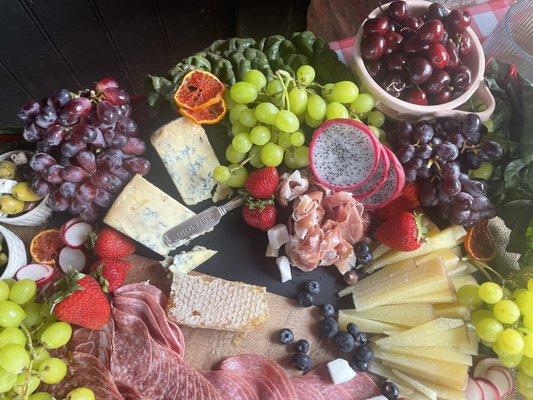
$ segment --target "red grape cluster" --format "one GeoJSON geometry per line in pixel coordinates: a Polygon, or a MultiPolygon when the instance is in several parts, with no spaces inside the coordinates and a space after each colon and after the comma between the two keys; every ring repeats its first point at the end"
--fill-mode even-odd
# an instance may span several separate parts
{"type": "Polygon", "coordinates": [[[460,95],[472,84],[472,70],[467,66],[462,64],[462,58],[468,56],[472,48],[471,37],[463,32],[471,23],[471,15],[466,11],[454,10],[450,12],[438,3],[433,3],[428,7],[425,18],[409,15],[406,1],[396,1],[391,3],[385,15],[369,19],[363,24],[364,35],[361,45],[361,53],[369,73],[388,94],[417,105],[440,104],[445,103],[460,95]]]}
{"type": "Polygon", "coordinates": [[[96,220],[100,208],[108,208],[119,191],[131,178],[133,174],[146,174],[150,168],[149,161],[141,157],[146,148],[145,142],[138,137],[138,126],[131,117],[132,110],[128,93],[118,85],[117,81],[111,78],[104,78],[95,84],[94,90],[85,90],[76,94],[62,88],[39,102],[32,102],[22,107],[17,116],[26,123],[23,135],[25,140],[36,144],[36,152],[30,161],[32,181],[32,189],[41,196],[50,194],[48,202],[51,209],[56,212],[67,211],[89,221],[96,220]]]}
{"type": "Polygon", "coordinates": [[[397,123],[396,132],[388,135],[397,156],[404,168],[406,180],[420,182],[419,199],[422,207],[438,207],[440,215],[455,224],[470,226],[482,219],[490,218],[496,215],[496,209],[486,195],[486,181],[478,179],[471,179],[468,174],[469,170],[480,168],[482,162],[491,162],[499,158],[504,152],[499,144],[487,138],[487,129],[476,114],[468,114],[464,119],[454,118],[441,118],[431,121],[423,121],[416,123],[401,121],[397,123]]]}

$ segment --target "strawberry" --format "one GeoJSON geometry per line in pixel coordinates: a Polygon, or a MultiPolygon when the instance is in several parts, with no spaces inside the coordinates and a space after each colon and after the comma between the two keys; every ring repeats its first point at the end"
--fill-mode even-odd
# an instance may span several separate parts
{"type": "Polygon", "coordinates": [[[275,225],[276,221],[277,211],[271,200],[266,202],[262,201],[248,201],[243,207],[242,214],[244,219],[247,224],[253,227],[261,230],[266,231],[275,225]]]}
{"type": "Polygon", "coordinates": [[[91,236],[90,240],[93,244],[93,252],[97,258],[103,259],[107,259],[111,258],[116,259],[121,259],[134,253],[136,248],[134,242],[129,238],[121,233],[110,227],[102,227],[96,235],[91,236]]]}
{"type": "Polygon", "coordinates": [[[108,323],[111,311],[109,301],[96,280],[92,276],[86,275],[76,272],[72,272],[56,284],[58,290],[49,301],[55,314],[59,320],[94,330],[99,330],[108,323]]]}
{"type": "Polygon", "coordinates": [[[404,251],[412,251],[417,249],[421,246],[425,234],[427,230],[424,225],[422,215],[410,212],[400,212],[391,216],[377,227],[375,233],[375,238],[383,244],[390,247],[395,250],[404,251]]]}
{"type": "Polygon", "coordinates": [[[111,293],[120,287],[124,282],[127,274],[131,267],[131,263],[125,260],[109,259],[104,259],[96,261],[92,266],[91,269],[93,275],[99,282],[104,292],[111,293]]]}
{"type": "Polygon", "coordinates": [[[275,167],[265,167],[263,168],[255,170],[248,175],[244,186],[251,196],[258,199],[267,199],[274,195],[279,182],[279,176],[275,167]]]}
{"type": "Polygon", "coordinates": [[[387,219],[391,216],[403,211],[412,211],[420,206],[418,198],[418,188],[416,184],[412,182],[405,184],[403,191],[400,196],[384,207],[376,211],[377,215],[383,220],[387,219]]]}

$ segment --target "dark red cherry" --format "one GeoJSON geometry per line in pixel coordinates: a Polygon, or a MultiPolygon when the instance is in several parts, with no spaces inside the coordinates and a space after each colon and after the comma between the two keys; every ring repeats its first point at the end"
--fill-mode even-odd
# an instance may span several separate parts
{"type": "Polygon", "coordinates": [[[458,50],[458,52],[461,57],[465,57],[469,55],[472,49],[472,43],[471,38],[467,33],[463,33],[458,36],[457,44],[458,50]]]}
{"type": "Polygon", "coordinates": [[[436,43],[429,46],[427,54],[427,58],[434,68],[440,69],[444,68],[448,64],[449,56],[447,52],[445,47],[440,43],[436,43]]]}
{"type": "Polygon", "coordinates": [[[441,91],[435,95],[431,96],[429,100],[430,104],[443,104],[449,102],[452,98],[452,94],[450,90],[446,88],[441,91]]]}
{"type": "Polygon", "coordinates": [[[460,33],[464,31],[471,23],[471,19],[472,19],[471,15],[468,11],[464,10],[456,10],[451,11],[445,19],[444,22],[447,28],[450,33],[460,33]]]}
{"type": "Polygon", "coordinates": [[[449,85],[451,80],[450,75],[446,71],[440,70],[435,70],[431,76],[424,84],[424,88],[427,93],[431,96],[435,95],[439,93],[449,85]]]}
{"type": "Polygon", "coordinates": [[[403,37],[400,33],[391,31],[389,31],[384,36],[386,44],[385,54],[389,54],[395,51],[402,45],[403,41],[403,37]]]}
{"type": "Polygon", "coordinates": [[[440,4],[435,2],[430,5],[427,10],[426,16],[426,20],[437,19],[441,20],[445,18],[449,13],[449,11],[444,7],[440,4]]]}
{"type": "Polygon", "coordinates": [[[364,37],[362,41],[361,48],[361,53],[364,59],[369,60],[373,60],[371,61],[377,60],[384,54],[385,50],[385,41],[384,37],[375,34],[371,34],[364,37]]]}
{"type": "Polygon", "coordinates": [[[371,77],[374,78],[378,76],[383,69],[383,65],[381,61],[367,61],[365,64],[367,70],[371,77]]]}
{"type": "Polygon", "coordinates": [[[428,44],[437,43],[441,41],[444,30],[444,27],[441,21],[437,19],[432,19],[422,25],[419,30],[418,35],[420,41],[428,44]]]}
{"type": "Polygon", "coordinates": [[[425,81],[429,79],[433,71],[431,64],[425,59],[421,57],[415,57],[408,61],[407,65],[407,69],[409,73],[410,78],[413,83],[417,85],[424,83],[425,81]]]}
{"type": "Polygon", "coordinates": [[[455,90],[459,91],[463,91],[467,89],[470,85],[472,81],[472,72],[467,66],[461,65],[457,66],[447,69],[451,77],[451,85],[455,90]]]}
{"type": "Polygon", "coordinates": [[[389,30],[389,22],[387,18],[381,16],[377,16],[379,17],[371,18],[366,20],[363,26],[363,30],[366,35],[371,34],[377,34],[383,37],[389,30]]]}
{"type": "Polygon", "coordinates": [[[406,65],[408,60],[407,56],[403,53],[399,52],[394,52],[387,57],[386,62],[387,67],[389,71],[393,72],[400,71],[404,69],[406,65]]]}
{"type": "Polygon", "coordinates": [[[421,42],[420,41],[417,35],[409,37],[407,40],[405,40],[402,47],[405,52],[409,54],[416,54],[414,53],[422,54],[429,49],[429,45],[421,42]]]}
{"type": "Polygon", "coordinates": [[[407,87],[406,78],[408,78],[404,76],[399,74],[395,74],[385,78],[381,85],[386,92],[392,96],[398,98],[402,96],[407,87]]]}
{"type": "MultiPolygon", "coordinates": [[[[442,37],[440,42],[442,42],[440,43],[444,45],[448,42],[449,38],[449,35],[447,31],[445,30],[444,29],[442,37]]],[[[435,4],[434,2],[433,4],[435,4]]]]}
{"type": "Polygon", "coordinates": [[[414,88],[409,91],[405,97],[405,101],[415,104],[424,106],[429,104],[428,103],[427,94],[426,95],[425,91],[419,88],[414,88]]]}
{"type": "Polygon", "coordinates": [[[389,6],[387,13],[392,20],[398,22],[402,21],[403,20],[408,16],[407,13],[407,3],[404,1],[393,1],[389,6]]]}
{"type": "Polygon", "coordinates": [[[447,52],[449,57],[448,60],[448,66],[451,67],[456,66],[460,64],[459,52],[457,47],[454,43],[450,41],[445,46],[445,48],[447,52]]]}
{"type": "Polygon", "coordinates": [[[424,23],[424,21],[422,18],[418,17],[411,16],[407,16],[402,22],[402,25],[406,27],[415,32],[417,32],[424,23]]]}

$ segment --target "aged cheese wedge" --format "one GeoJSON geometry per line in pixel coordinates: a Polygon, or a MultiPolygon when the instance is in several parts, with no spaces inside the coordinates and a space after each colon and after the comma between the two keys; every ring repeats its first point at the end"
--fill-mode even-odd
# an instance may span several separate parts
{"type": "Polygon", "coordinates": [[[477,355],[478,355],[479,340],[475,331],[468,331],[467,334],[468,340],[463,342],[462,344],[458,346],[458,350],[466,354],[477,355]]]}
{"type": "Polygon", "coordinates": [[[462,276],[472,274],[477,271],[477,269],[469,263],[464,261],[460,260],[455,267],[452,268],[447,271],[447,273],[450,278],[458,276],[462,276]]]}
{"type": "Polygon", "coordinates": [[[452,302],[456,300],[456,295],[454,290],[450,286],[448,282],[446,282],[446,285],[443,285],[444,287],[436,291],[432,291],[431,293],[427,293],[415,296],[409,298],[405,298],[397,303],[418,303],[422,302],[433,303],[447,303],[452,302]]]}
{"type": "Polygon", "coordinates": [[[211,193],[216,184],[212,174],[214,169],[219,163],[215,153],[202,126],[186,118],[179,118],[165,125],[152,134],[151,141],[180,194],[184,204],[193,205],[211,198],[211,193]]]}
{"type": "Polygon", "coordinates": [[[174,256],[173,263],[169,266],[169,270],[174,273],[187,273],[193,270],[202,264],[215,255],[218,252],[213,250],[207,249],[202,246],[196,246],[190,251],[182,252],[174,256]]]}
{"type": "Polygon", "coordinates": [[[470,284],[472,284],[477,285],[478,283],[476,279],[471,275],[465,275],[463,276],[459,276],[451,278],[450,280],[455,290],[456,291],[463,286],[470,284]]]}
{"type": "Polygon", "coordinates": [[[397,370],[393,369],[392,372],[402,380],[409,386],[428,397],[429,399],[433,400],[437,400],[437,393],[431,389],[421,383],[415,379],[397,370]]]}
{"type": "Polygon", "coordinates": [[[360,331],[368,333],[378,333],[382,334],[387,332],[391,333],[391,332],[395,333],[404,331],[408,329],[408,327],[364,318],[359,317],[352,312],[356,310],[339,310],[338,320],[340,325],[341,329],[346,330],[347,324],[351,322],[355,323],[360,331]]]}
{"type": "Polygon", "coordinates": [[[416,258],[417,263],[421,263],[437,258],[442,258],[446,269],[448,271],[456,266],[459,261],[458,257],[452,250],[448,248],[437,250],[432,252],[416,258]]]}
{"type": "Polygon", "coordinates": [[[393,382],[398,388],[400,392],[400,395],[404,397],[409,394],[413,394],[414,390],[406,385],[394,374],[390,368],[385,366],[375,359],[373,359],[368,365],[368,371],[372,373],[380,376],[388,380],[393,382]]]}
{"type": "Polygon", "coordinates": [[[269,316],[269,311],[266,288],[212,277],[206,275],[174,274],[171,289],[170,299],[167,305],[167,315],[169,319],[180,325],[185,325],[200,328],[245,332],[250,330],[266,321],[269,316]]]}
{"type": "Polygon", "coordinates": [[[163,241],[163,233],[195,215],[192,211],[187,208],[139,175],[135,175],[118,196],[104,218],[105,223],[144,245],[159,254],[165,256],[173,249],[163,241]]]}
{"type": "Polygon", "coordinates": [[[420,325],[430,321],[434,319],[433,308],[431,304],[427,303],[415,303],[411,304],[388,305],[376,307],[365,311],[345,310],[351,314],[358,317],[399,325],[412,327],[420,325]]]}
{"type": "Polygon", "coordinates": [[[465,306],[459,303],[455,302],[454,303],[450,303],[434,304],[433,307],[435,317],[441,317],[461,319],[468,321],[470,320],[470,310],[465,306]]]}
{"type": "Polygon", "coordinates": [[[444,361],[472,366],[472,355],[465,354],[454,348],[439,347],[431,346],[424,347],[398,346],[381,346],[382,349],[392,353],[402,354],[417,357],[444,361]]]}
{"type": "Polygon", "coordinates": [[[423,378],[417,377],[416,380],[420,383],[432,390],[436,393],[439,399],[450,400],[466,400],[466,390],[460,390],[454,389],[435,383],[423,378]]]}

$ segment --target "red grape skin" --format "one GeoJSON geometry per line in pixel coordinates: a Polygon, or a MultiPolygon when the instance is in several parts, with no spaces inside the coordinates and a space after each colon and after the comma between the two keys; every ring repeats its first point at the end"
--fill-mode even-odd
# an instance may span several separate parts
{"type": "Polygon", "coordinates": [[[130,102],[130,97],[128,93],[124,90],[120,88],[108,88],[103,91],[103,93],[107,101],[112,104],[118,106],[123,105],[130,102]]]}
{"type": "Polygon", "coordinates": [[[37,153],[33,155],[33,156],[30,160],[30,165],[33,170],[37,172],[42,172],[45,168],[55,164],[56,163],[54,158],[48,154],[44,153],[37,153]]]}
{"type": "Polygon", "coordinates": [[[144,175],[148,173],[150,169],[150,162],[147,160],[143,158],[139,157],[134,157],[124,160],[124,164],[128,170],[136,174],[144,175]]]}

